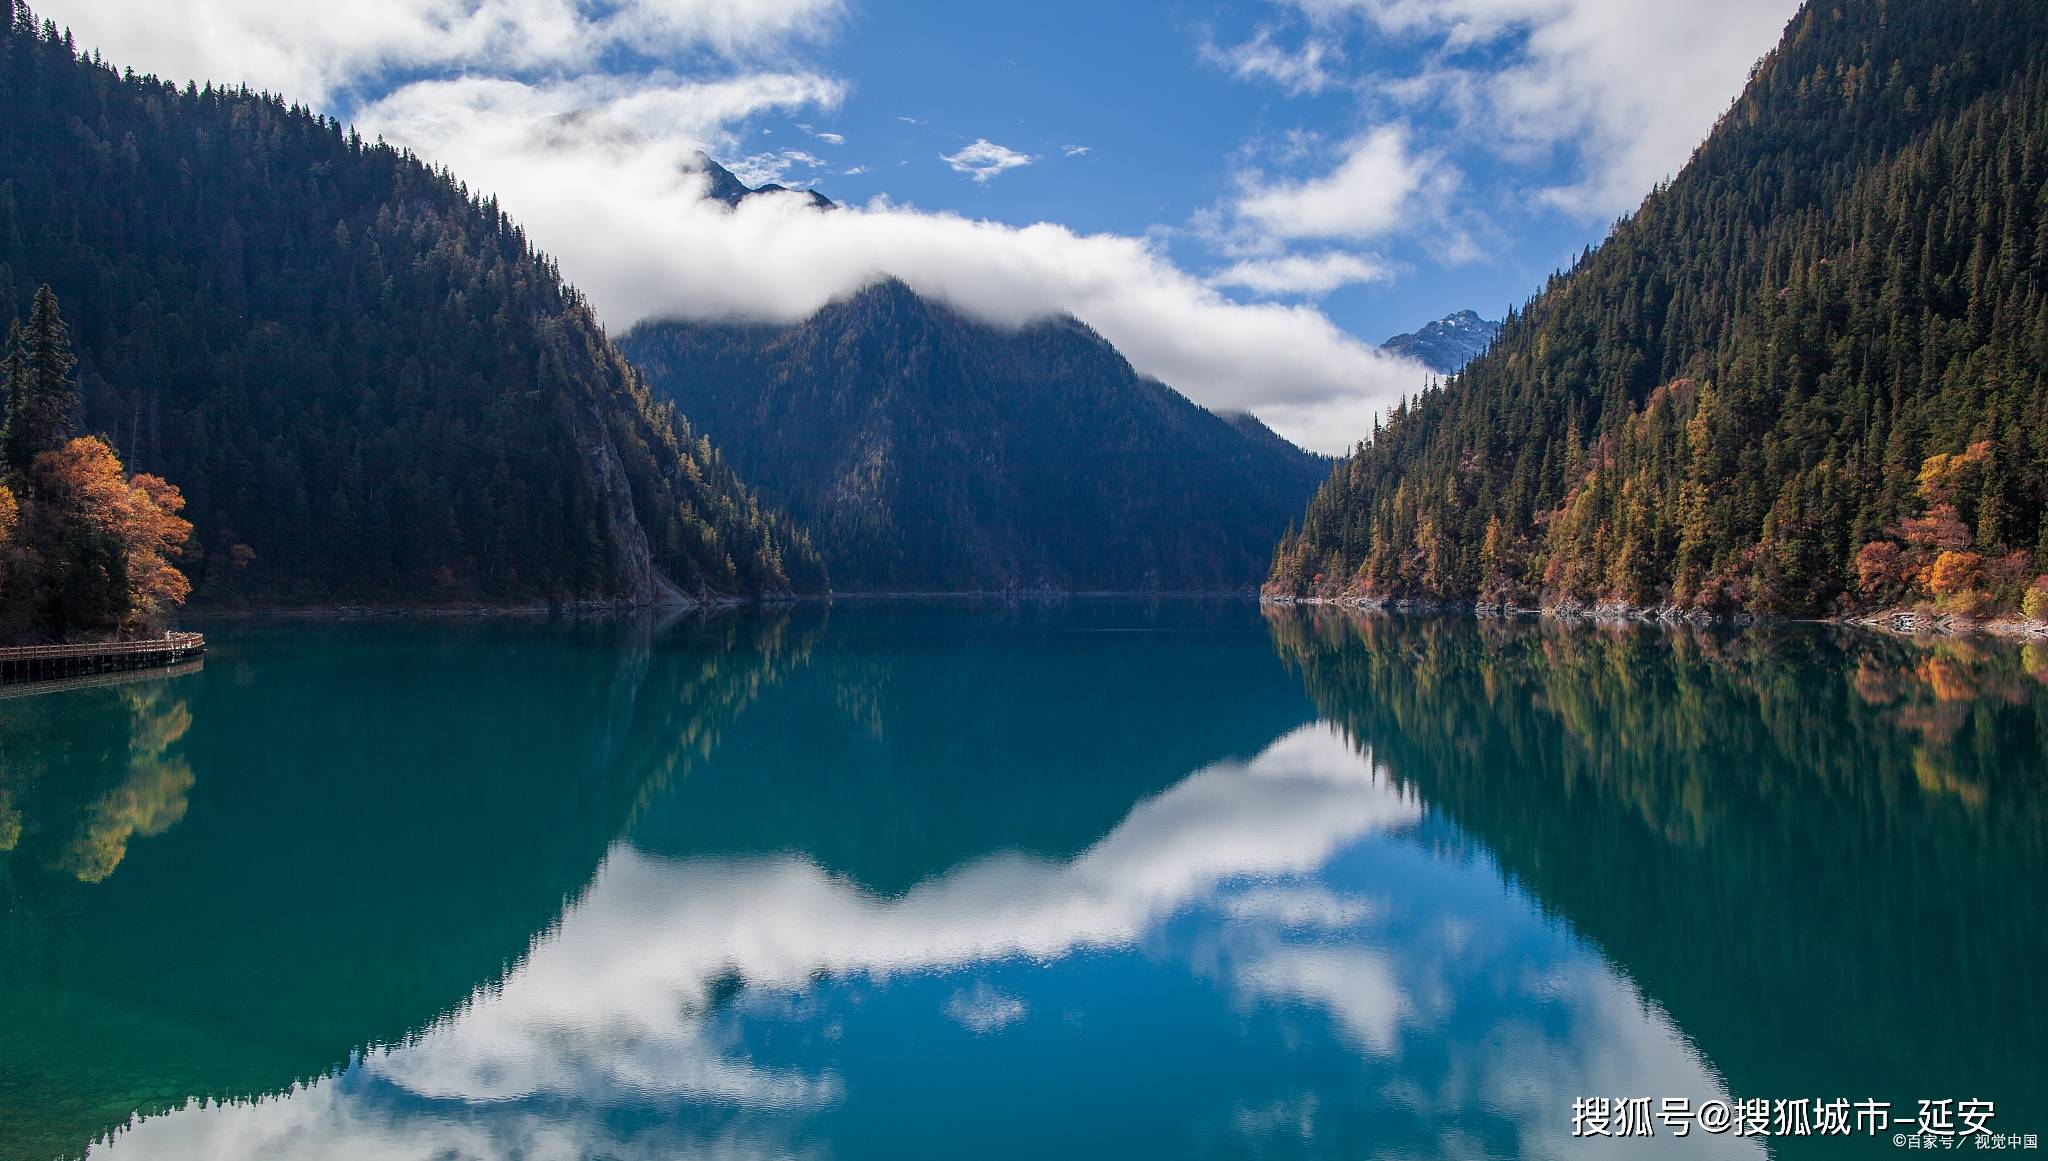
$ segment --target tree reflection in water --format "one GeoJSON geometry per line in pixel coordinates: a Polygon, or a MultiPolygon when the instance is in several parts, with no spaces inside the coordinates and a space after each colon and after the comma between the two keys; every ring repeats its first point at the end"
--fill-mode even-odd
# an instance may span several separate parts
{"type": "Polygon", "coordinates": [[[2008,1130],[2048,1122],[2048,1009],[2039,1002],[2039,968],[2048,944],[2048,650],[1963,641],[1907,642],[1868,633],[1792,626],[1721,632],[1690,628],[1600,627],[1275,609],[1267,615],[1277,650],[1302,677],[1320,712],[1500,863],[1503,873],[1610,956],[1702,1047],[1738,1095],[1783,1098],[1824,1093],[1912,1102],[1938,1097],[1997,1099],[2008,1130]]]}

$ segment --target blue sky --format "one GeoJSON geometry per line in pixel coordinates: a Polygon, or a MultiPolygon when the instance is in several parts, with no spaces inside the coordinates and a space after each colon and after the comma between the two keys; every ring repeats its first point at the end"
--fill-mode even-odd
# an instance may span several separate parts
{"type": "Polygon", "coordinates": [[[1372,414],[1424,382],[1419,366],[1375,351],[1383,338],[1468,306],[1498,318],[1681,165],[1793,14],[1795,0],[1724,0],[1711,8],[1653,0],[1259,0],[1241,4],[1059,0],[1004,6],[905,0],[304,0],[45,0],[42,9],[118,65],[276,90],[412,149],[499,197],[617,330],[648,317],[796,319],[885,272],[996,323],[1070,312],[1100,330],[1138,366],[1217,410],[1250,410],[1304,445],[1339,451],[1368,430],[1372,414]],[[701,148],[750,178],[813,186],[849,208],[823,215],[796,199],[762,199],[733,212],[706,200],[688,161],[701,148]]]}
{"type": "MultiPolygon", "coordinates": [[[[846,136],[846,146],[822,146],[789,124],[764,123],[744,144],[749,153],[793,144],[844,169],[863,165],[867,171],[850,177],[797,164],[788,173],[835,197],[862,202],[877,194],[1021,224],[1047,217],[1081,230],[1140,234],[1159,226],[1178,227],[1234,194],[1234,159],[1250,149],[1283,147],[1290,133],[1311,132],[1338,143],[1362,124],[1360,101],[1349,91],[1292,95],[1276,85],[1244,82],[1202,56],[1206,45],[1249,42],[1259,26],[1284,15],[1271,9],[1174,4],[1113,6],[1077,0],[1027,6],[987,6],[924,2],[890,7],[887,19],[855,20],[825,54],[829,68],[857,80],[840,111],[801,122],[846,136]],[[964,181],[938,158],[984,138],[1033,156],[1033,162],[983,183],[964,181]]],[[[1344,287],[1321,300],[1338,325],[1374,342],[1469,306],[1495,319],[1606,231],[1610,215],[1524,208],[1497,196],[1488,206],[1489,244],[1483,257],[1447,263],[1432,249],[1430,236],[1394,237],[1378,248],[1397,268],[1388,282],[1344,287]]],[[[1490,187],[1565,183],[1573,158],[1555,154],[1511,166],[1472,149],[1475,178],[1490,187]]],[[[1177,259],[1197,267],[1210,256],[1200,240],[1183,235],[1167,239],[1177,259]]],[[[1389,57],[1409,46],[1390,41],[1368,47],[1389,57]]]]}

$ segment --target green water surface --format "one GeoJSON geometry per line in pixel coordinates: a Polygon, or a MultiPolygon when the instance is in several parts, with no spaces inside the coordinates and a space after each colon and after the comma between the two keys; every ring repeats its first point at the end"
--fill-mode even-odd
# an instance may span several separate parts
{"type": "Polygon", "coordinates": [[[1081,601],[1040,606],[883,604],[667,621],[514,620],[214,625],[199,673],[0,702],[0,1158],[881,1158],[1887,1156],[1893,1130],[1844,1136],[1576,1138],[1574,1103],[1588,1098],[1881,1100],[1911,1119],[1921,1100],[1992,1101],[1994,1133],[2048,1133],[2048,646],[1921,644],[1802,627],[1729,633],[1265,611],[1233,603],[1081,601]]]}

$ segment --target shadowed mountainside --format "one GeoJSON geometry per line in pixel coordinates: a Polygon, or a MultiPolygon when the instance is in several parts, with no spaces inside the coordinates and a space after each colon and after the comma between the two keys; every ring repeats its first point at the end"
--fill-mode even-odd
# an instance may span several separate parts
{"type": "Polygon", "coordinates": [[[586,303],[495,202],[407,153],[361,140],[338,122],[246,89],[182,87],[95,62],[16,4],[0,30],[0,316],[22,311],[39,281],[53,285],[71,323],[85,432],[104,432],[130,469],[162,476],[183,491],[196,532],[184,562],[201,602],[661,600],[823,589],[824,576],[804,537],[757,499],[672,406],[655,399],[610,343],[586,303]]]}
{"type": "Polygon", "coordinates": [[[1011,329],[987,326],[887,278],[793,326],[701,323],[642,323],[620,340],[621,349],[723,449],[737,469],[810,530],[841,591],[1229,591],[1255,588],[1272,543],[1327,471],[1327,463],[1266,431],[1215,415],[1134,369],[1102,337],[1068,317],[1011,329]]]}

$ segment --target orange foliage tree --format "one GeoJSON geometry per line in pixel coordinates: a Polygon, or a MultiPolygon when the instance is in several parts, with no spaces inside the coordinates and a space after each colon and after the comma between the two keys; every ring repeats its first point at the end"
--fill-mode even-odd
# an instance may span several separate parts
{"type": "Polygon", "coordinates": [[[90,436],[73,438],[58,449],[38,455],[32,472],[40,502],[52,505],[69,519],[112,542],[121,556],[124,592],[117,594],[122,611],[116,628],[124,633],[160,628],[168,612],[187,598],[191,585],[171,561],[181,555],[193,526],[179,515],[186,503],[178,488],[150,473],[128,477],[119,458],[105,440],[90,436]]]}
{"type": "Polygon", "coordinates": [[[1942,453],[1925,458],[1916,477],[1916,491],[1923,509],[1886,530],[1886,538],[1865,543],[1854,559],[1859,588],[1867,601],[1883,604],[1930,599],[1948,611],[1974,616],[1999,607],[2024,606],[2034,565],[2031,552],[2003,544],[1978,499],[1994,467],[1997,451],[1994,442],[1980,439],[1959,453],[1942,453]],[[1974,530],[1970,507],[1978,508],[1974,530]]]}
{"type": "Polygon", "coordinates": [[[15,530],[19,521],[19,506],[11,490],[0,483],[0,602],[7,598],[6,588],[7,560],[12,555],[9,551],[15,530]]]}

